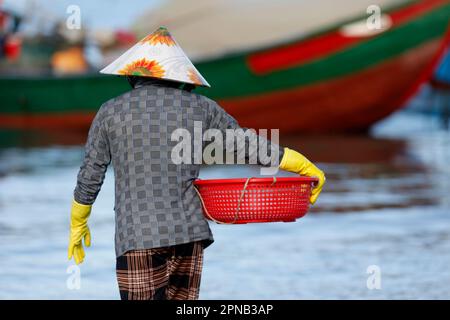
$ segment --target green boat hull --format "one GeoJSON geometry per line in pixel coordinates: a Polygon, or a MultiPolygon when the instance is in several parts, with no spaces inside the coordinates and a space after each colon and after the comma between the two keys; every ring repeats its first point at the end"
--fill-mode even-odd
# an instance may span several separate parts
{"type": "MultiPolygon", "coordinates": [[[[421,84],[427,80],[449,40],[450,2],[442,0],[422,0],[389,11],[394,23],[392,28],[378,35],[353,39],[346,38],[340,31],[341,24],[308,37],[294,40],[286,44],[249,52],[244,52],[208,61],[199,61],[196,66],[213,88],[197,88],[196,92],[206,95],[216,100],[244,125],[257,128],[279,128],[287,132],[300,132],[360,131],[404,105],[421,84]],[[316,120],[319,115],[323,119],[319,125],[316,120]],[[329,45],[322,48],[324,41],[329,45]],[[304,52],[312,52],[308,57],[304,52]]],[[[27,128],[86,128],[99,106],[109,99],[130,90],[127,80],[121,77],[91,74],[82,76],[54,77],[0,77],[0,127],[27,128]]]]}

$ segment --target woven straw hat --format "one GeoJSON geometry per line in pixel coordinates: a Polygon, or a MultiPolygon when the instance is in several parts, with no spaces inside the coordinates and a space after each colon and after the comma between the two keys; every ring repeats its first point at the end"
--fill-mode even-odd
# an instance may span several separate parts
{"type": "Polygon", "coordinates": [[[100,73],[117,75],[150,77],[192,84],[199,86],[210,87],[209,83],[204,79],[166,28],[160,27],[154,32],[145,37],[109,65],[100,71],[100,73]]]}

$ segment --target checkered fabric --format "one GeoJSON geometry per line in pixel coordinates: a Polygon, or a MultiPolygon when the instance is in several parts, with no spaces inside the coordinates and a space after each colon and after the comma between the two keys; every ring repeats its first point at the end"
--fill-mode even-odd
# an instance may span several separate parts
{"type": "MultiPolygon", "coordinates": [[[[236,120],[210,99],[181,89],[151,85],[145,85],[128,92],[103,104],[92,123],[85,148],[85,157],[79,172],[74,197],[77,202],[84,204],[92,204],[95,200],[103,182],[108,165],[112,162],[115,177],[116,255],[119,256],[129,250],[164,247],[207,239],[212,242],[213,238],[207,222],[202,213],[201,204],[193,186],[193,181],[198,177],[200,165],[195,162],[195,152],[192,152],[191,163],[174,164],[171,159],[172,148],[180,142],[171,140],[171,134],[175,129],[184,128],[195,138],[194,127],[201,124],[203,129],[215,128],[222,131],[240,128],[236,120]]],[[[282,156],[282,149],[261,137],[260,141],[270,150],[271,157],[278,163],[282,156]]],[[[241,146],[235,146],[235,155],[242,155],[247,159],[254,157],[258,150],[249,150],[248,143],[245,148],[241,146]]],[[[265,166],[271,164],[262,159],[257,162],[265,166]]],[[[197,144],[192,140],[191,150],[195,150],[197,144]]],[[[257,137],[255,133],[248,130],[251,137],[257,137]]],[[[200,146],[205,147],[206,143],[200,142],[200,146]]]]}
{"type": "Polygon", "coordinates": [[[129,251],[116,259],[116,272],[120,294],[122,300],[198,300],[203,260],[203,244],[198,241],[191,243],[162,248],[135,250],[129,251]]]}

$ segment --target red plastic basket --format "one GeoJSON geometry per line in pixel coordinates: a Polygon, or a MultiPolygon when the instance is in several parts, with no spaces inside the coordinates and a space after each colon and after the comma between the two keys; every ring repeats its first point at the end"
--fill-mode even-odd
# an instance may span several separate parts
{"type": "Polygon", "coordinates": [[[206,180],[198,179],[193,183],[198,193],[203,206],[204,213],[207,218],[218,223],[227,224],[236,224],[266,222],[291,222],[304,216],[307,212],[309,208],[309,200],[312,186],[319,181],[315,178],[305,177],[273,177],[271,178],[252,178],[222,179],[206,180]]]}

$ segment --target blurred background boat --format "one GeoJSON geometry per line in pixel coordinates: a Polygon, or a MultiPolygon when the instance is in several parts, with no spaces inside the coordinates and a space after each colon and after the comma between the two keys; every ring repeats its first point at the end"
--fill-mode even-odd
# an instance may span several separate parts
{"type": "MultiPolygon", "coordinates": [[[[295,132],[321,133],[328,132],[364,132],[374,123],[402,107],[424,82],[431,78],[433,71],[449,40],[450,1],[446,0],[377,0],[322,1],[318,3],[298,1],[203,1],[168,1],[139,18],[129,32],[120,31],[113,34],[96,34],[97,43],[101,47],[104,65],[135,40],[161,25],[166,25],[213,87],[197,91],[216,100],[244,126],[256,128],[280,128],[282,133],[295,132]],[[371,31],[366,24],[370,15],[365,10],[371,5],[378,5],[382,11],[379,28],[371,31]]],[[[0,128],[76,129],[86,129],[99,106],[107,100],[130,89],[124,79],[99,75],[83,61],[81,49],[88,44],[82,29],[71,43],[52,53],[47,70],[34,73],[21,68],[20,59],[2,70],[0,81],[0,128]]],[[[65,35],[55,27],[55,34],[65,35]]]]}

